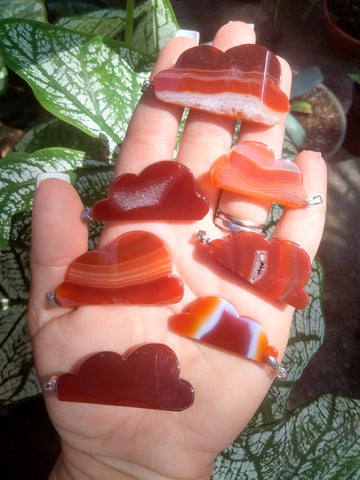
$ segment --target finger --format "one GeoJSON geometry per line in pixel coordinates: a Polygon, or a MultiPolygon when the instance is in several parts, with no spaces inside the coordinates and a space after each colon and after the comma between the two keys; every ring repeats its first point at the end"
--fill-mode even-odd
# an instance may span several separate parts
{"type": "MultiPolygon", "coordinates": [[[[220,211],[241,220],[259,224],[264,224],[271,208],[271,202],[250,199],[244,195],[235,194],[231,192],[223,191],[220,198],[218,207],[220,211]]],[[[254,141],[261,142],[269,146],[274,152],[276,158],[280,158],[284,139],[286,118],[272,127],[266,127],[259,125],[247,123],[242,123],[236,144],[245,141],[254,141]]],[[[279,58],[282,69],[282,80],[279,87],[289,96],[291,87],[291,81],[292,77],[291,70],[287,62],[283,59],[279,58]]]]}
{"type": "MultiPolygon", "coordinates": [[[[231,146],[233,136],[236,122],[230,119],[201,112],[191,111],[186,122],[179,150],[177,160],[189,167],[197,179],[203,175],[202,188],[209,198],[216,193],[213,188],[210,187],[207,173],[215,159],[224,153],[228,151],[231,146]]],[[[213,46],[224,51],[234,46],[246,43],[255,43],[255,34],[253,28],[249,25],[242,22],[233,22],[227,24],[220,29],[216,35],[213,42],[213,46]]]]}
{"type": "Polygon", "coordinates": [[[296,162],[302,172],[304,186],[309,199],[319,194],[324,201],[320,204],[297,209],[291,208],[285,209],[271,237],[289,240],[300,244],[306,251],[309,255],[311,260],[315,257],[322,235],[325,221],[326,205],[327,177],[326,163],[318,152],[305,151],[296,156],[296,162]]]}
{"type": "Polygon", "coordinates": [[[81,219],[83,205],[76,191],[70,184],[63,180],[52,178],[41,182],[36,191],[33,204],[30,266],[31,270],[31,284],[28,315],[28,325],[30,334],[34,335],[43,324],[58,315],[57,309],[49,309],[46,296],[48,292],[56,290],[57,286],[64,280],[65,273],[70,262],[87,250],[88,235],[87,226],[81,219]]]}
{"type": "MultiPolygon", "coordinates": [[[[158,101],[152,91],[142,96],[135,110],[127,130],[124,141],[121,146],[120,152],[115,170],[115,177],[125,173],[138,173],[151,164],[158,161],[172,159],[177,139],[177,134],[183,112],[183,108],[158,101]]],[[[151,80],[159,71],[173,67],[180,54],[185,50],[198,44],[195,39],[183,36],[178,36],[167,43],[161,51],[150,78],[151,80]]]]}

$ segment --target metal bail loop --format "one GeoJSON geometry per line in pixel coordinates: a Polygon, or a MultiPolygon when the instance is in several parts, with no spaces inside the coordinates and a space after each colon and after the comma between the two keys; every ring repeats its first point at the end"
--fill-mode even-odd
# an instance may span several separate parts
{"type": "Polygon", "coordinates": [[[50,308],[55,308],[61,305],[60,304],[60,303],[56,296],[56,292],[54,291],[50,292],[48,292],[47,295],[48,304],[50,308]]]}
{"type": "Polygon", "coordinates": [[[323,199],[322,199],[321,195],[320,195],[313,196],[315,197],[305,199],[305,203],[310,206],[317,205],[323,203],[323,199]]]}
{"type": "Polygon", "coordinates": [[[92,210],[92,208],[90,207],[84,207],[82,214],[82,221],[86,223],[89,223],[94,221],[92,210]]]}
{"type": "Polygon", "coordinates": [[[148,93],[152,91],[153,89],[153,82],[149,80],[146,80],[145,82],[144,80],[141,90],[142,93],[148,93]]]}
{"type": "Polygon", "coordinates": [[[287,377],[287,373],[285,369],[285,368],[280,365],[279,364],[276,358],[272,356],[268,356],[267,358],[267,362],[270,367],[274,370],[276,376],[280,381],[284,381],[287,377]]]}
{"type": "Polygon", "coordinates": [[[44,390],[48,391],[52,391],[56,389],[57,382],[57,378],[56,376],[52,376],[48,381],[44,383],[44,387],[43,385],[44,390]]]}
{"type": "Polygon", "coordinates": [[[196,237],[196,241],[202,243],[209,244],[211,241],[211,239],[206,236],[206,231],[202,230],[199,230],[196,237]]]}

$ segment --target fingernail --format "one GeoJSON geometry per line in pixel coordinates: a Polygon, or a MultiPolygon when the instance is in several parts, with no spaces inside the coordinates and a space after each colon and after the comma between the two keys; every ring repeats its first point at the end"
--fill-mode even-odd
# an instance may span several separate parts
{"type": "Polygon", "coordinates": [[[54,179],[59,179],[64,181],[70,184],[70,177],[69,175],[64,173],[51,172],[49,173],[42,173],[37,176],[36,181],[36,189],[40,184],[41,182],[47,179],[53,178],[54,179]]]}
{"type": "Polygon", "coordinates": [[[255,25],[253,23],[250,23],[246,25],[250,26],[254,31],[255,25]]]}
{"type": "Polygon", "coordinates": [[[199,44],[200,38],[200,34],[198,31],[190,30],[185,30],[182,29],[178,30],[175,36],[176,38],[179,37],[186,37],[195,40],[196,43],[199,44]]]}

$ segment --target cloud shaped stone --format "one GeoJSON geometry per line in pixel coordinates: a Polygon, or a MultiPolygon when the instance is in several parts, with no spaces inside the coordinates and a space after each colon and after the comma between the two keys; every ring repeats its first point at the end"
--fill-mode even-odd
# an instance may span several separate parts
{"type": "Polygon", "coordinates": [[[165,345],[153,343],[143,345],[137,348],[125,359],[119,354],[109,351],[97,353],[85,361],[76,374],[69,373],[58,376],[56,383],[56,394],[59,400],[63,401],[134,407],[178,411],[183,410],[191,406],[194,400],[194,390],[190,383],[180,378],[180,371],[179,362],[174,351],[165,345]]]}
{"type": "Polygon", "coordinates": [[[208,345],[219,348],[238,355],[244,356],[255,361],[267,364],[268,355],[276,358],[278,354],[276,349],[269,345],[267,337],[261,325],[251,318],[240,316],[235,308],[229,301],[224,298],[216,296],[210,296],[197,299],[192,305],[188,312],[174,315],[169,322],[171,328],[177,333],[202,342],[208,345]]]}
{"type": "Polygon", "coordinates": [[[198,192],[194,178],[191,172],[186,166],[174,161],[162,161],[153,164],[143,170],[139,175],[131,174],[124,174],[115,179],[109,187],[108,198],[95,203],[92,210],[93,217],[98,220],[144,220],[198,220],[204,217],[210,208],[207,199],[198,192]]]}
{"type": "Polygon", "coordinates": [[[279,86],[282,73],[281,66],[276,56],[263,46],[252,44],[246,44],[233,47],[224,52],[212,46],[204,45],[191,48],[182,53],[173,68],[159,72],[153,79],[153,87],[156,97],[162,101],[189,108],[248,122],[253,122],[265,125],[273,125],[284,119],[290,108],[288,98],[279,86]]]}
{"type": "Polygon", "coordinates": [[[85,305],[133,304],[143,305],[176,303],[183,298],[183,283],[180,278],[172,274],[172,257],[166,244],[156,235],[146,231],[134,230],[119,236],[105,249],[92,250],[85,253],[73,261],[68,267],[65,280],[56,288],[56,297],[61,306],[70,307],[85,305]]]}
{"type": "Polygon", "coordinates": [[[300,170],[294,162],[284,159],[276,159],[273,151],[266,145],[260,142],[250,141],[243,141],[236,146],[227,154],[223,155],[215,161],[211,169],[211,180],[214,186],[226,190],[278,203],[285,206],[294,207],[306,207],[307,194],[303,187],[303,178],[300,170]]]}
{"type": "Polygon", "coordinates": [[[223,239],[216,239],[205,245],[210,256],[251,284],[266,295],[291,305],[301,310],[308,304],[309,298],[308,294],[304,289],[310,277],[311,271],[311,263],[307,252],[297,243],[276,238],[269,240],[257,233],[242,231],[236,234],[227,236],[223,239]]]}

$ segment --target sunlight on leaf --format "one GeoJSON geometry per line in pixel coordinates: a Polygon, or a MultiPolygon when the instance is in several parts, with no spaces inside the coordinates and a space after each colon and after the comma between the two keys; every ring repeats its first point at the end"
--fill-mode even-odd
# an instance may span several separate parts
{"type": "Polygon", "coordinates": [[[155,60],[159,52],[170,38],[173,38],[179,27],[172,9],[170,2],[166,0],[152,0],[144,3],[141,12],[142,16],[139,15],[139,11],[135,10],[135,18],[140,17],[135,29],[133,36],[133,46],[138,50],[150,56],[155,60]]]}
{"type": "Polygon", "coordinates": [[[64,172],[72,174],[73,171],[84,164],[84,153],[66,149],[47,149],[31,154],[27,154],[22,152],[12,153],[0,160],[1,177],[0,180],[0,245],[7,245],[10,239],[14,237],[14,217],[19,214],[30,211],[35,188],[35,182],[38,174],[44,172],[64,172]]]}
{"type": "Polygon", "coordinates": [[[92,136],[101,138],[111,151],[115,151],[117,145],[122,141],[129,121],[140,96],[142,83],[148,77],[148,73],[138,73],[138,69],[148,66],[147,60],[138,53],[119,44],[105,45],[100,36],[92,38],[72,31],[35,22],[15,19],[0,22],[0,51],[6,64],[13,69],[30,84],[37,98],[44,107],[59,118],[68,122],[92,136]]]}
{"type": "Polygon", "coordinates": [[[93,35],[99,35],[105,38],[115,38],[124,30],[126,21],[126,11],[121,9],[117,9],[101,9],[85,13],[84,14],[70,17],[62,17],[57,20],[56,25],[80,32],[93,35]]]}

